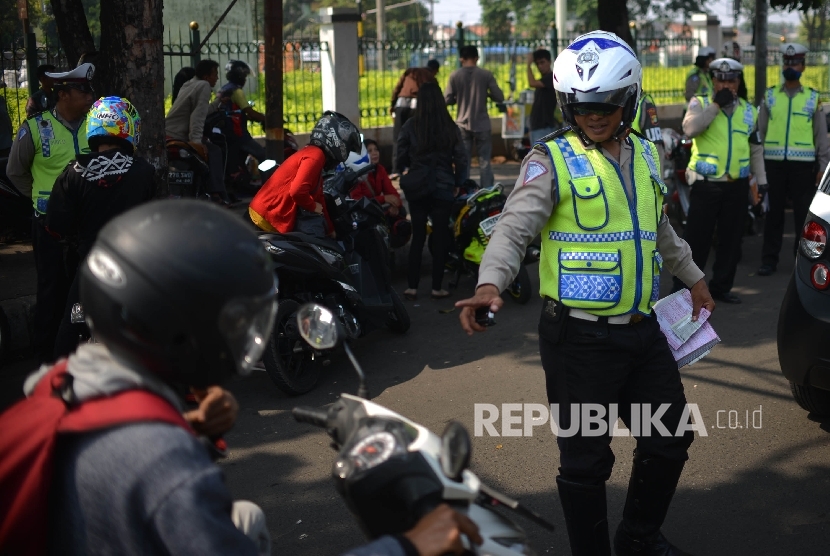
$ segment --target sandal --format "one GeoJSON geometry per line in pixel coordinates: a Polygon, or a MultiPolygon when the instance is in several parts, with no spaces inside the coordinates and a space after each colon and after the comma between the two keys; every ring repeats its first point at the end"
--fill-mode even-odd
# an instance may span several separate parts
{"type": "Polygon", "coordinates": [[[403,292],[403,294],[404,298],[408,300],[413,301],[417,300],[417,290],[413,289],[408,289],[403,292]]]}
{"type": "Polygon", "coordinates": [[[436,300],[438,300],[446,298],[450,296],[452,294],[448,291],[442,289],[442,290],[435,291],[437,290],[432,290],[431,297],[431,299],[436,300]]]}

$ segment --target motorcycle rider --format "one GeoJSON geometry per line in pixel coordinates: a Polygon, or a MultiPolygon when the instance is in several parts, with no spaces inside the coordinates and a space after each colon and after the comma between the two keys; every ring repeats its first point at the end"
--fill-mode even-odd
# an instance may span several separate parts
{"type": "Polygon", "coordinates": [[[242,60],[231,60],[225,66],[227,83],[221,87],[213,104],[214,109],[226,112],[229,116],[230,130],[225,133],[228,144],[228,161],[226,172],[233,173],[243,164],[244,155],[250,154],[259,162],[265,161],[267,157],[265,148],[255,141],[248,131],[247,121],[250,120],[261,123],[265,123],[265,114],[259,112],[249,105],[243,88],[247,79],[252,73],[251,68],[242,60]]]}
{"type": "Polygon", "coordinates": [[[348,159],[350,152],[360,153],[362,147],[360,132],[344,115],[328,110],[314,127],[310,136],[309,144],[287,159],[262,186],[250,203],[249,215],[254,224],[264,231],[284,233],[296,230],[321,238],[334,234],[334,227],[327,212],[322,183],[322,174],[325,169],[331,170],[348,159]]]}
{"type": "MultiPolygon", "coordinates": [[[[629,132],[641,92],[642,68],[626,42],[612,33],[597,31],[578,37],[554,62],[554,81],[563,115],[569,126],[552,135],[545,144],[537,144],[523,162],[520,175],[492,235],[482,261],[475,297],[457,303],[463,329],[469,334],[487,330],[475,321],[475,308],[498,311],[504,303],[499,295],[517,275],[527,245],[542,231],[543,240],[540,267],[540,292],[544,298],[539,326],[540,348],[549,404],[559,404],[559,428],[572,428],[571,415],[584,403],[615,404],[630,431],[633,403],[670,404],[660,420],[672,435],[632,433],[637,443],[623,518],[613,540],[616,555],[679,556],[683,554],[660,533],[694,436],[690,431],[674,437],[687,404],[677,365],[651,308],[659,296],[659,275],[663,262],[691,288],[695,320],[701,308],[715,308],[700,269],[693,262],[690,248],[677,237],[661,208],[665,188],[660,177],[656,148],[650,142],[629,132]]],[[[608,556],[612,553],[608,531],[605,484],[612,472],[611,422],[603,436],[579,426],[573,436],[559,435],[560,467],[556,481],[574,556],[608,556]]]]}
{"type": "MultiPolygon", "coordinates": [[[[112,218],[136,205],[152,200],[155,194],[155,168],[144,159],[133,155],[140,137],[141,117],[128,99],[117,97],[104,97],[94,103],[87,117],[86,137],[91,153],[79,155],[74,163],[69,165],[57,179],[48,203],[45,219],[45,227],[52,236],[61,241],[77,241],[77,259],[82,262],[88,254],[101,228],[112,218]]],[[[74,351],[84,324],[73,325],[70,318],[72,306],[79,301],[79,275],[75,273],[75,277],[70,288],[54,348],[54,360],[68,355],[74,351]]]]}

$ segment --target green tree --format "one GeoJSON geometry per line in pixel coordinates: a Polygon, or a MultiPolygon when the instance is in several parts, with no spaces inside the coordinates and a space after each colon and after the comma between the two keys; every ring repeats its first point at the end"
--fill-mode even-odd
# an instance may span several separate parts
{"type": "Polygon", "coordinates": [[[505,41],[510,39],[512,35],[513,16],[515,15],[515,8],[512,0],[479,0],[482,11],[481,19],[483,26],[487,29],[487,39],[505,41]]]}
{"type": "Polygon", "coordinates": [[[540,38],[546,36],[551,24],[555,22],[555,10],[554,3],[549,0],[530,0],[522,10],[517,10],[516,17],[516,28],[520,35],[525,38],[540,38]]]}

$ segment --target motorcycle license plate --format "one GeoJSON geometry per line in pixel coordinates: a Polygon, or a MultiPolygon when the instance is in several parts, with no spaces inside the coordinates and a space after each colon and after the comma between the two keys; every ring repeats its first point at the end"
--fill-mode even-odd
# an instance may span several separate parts
{"type": "Polygon", "coordinates": [[[194,183],[193,182],[194,171],[170,171],[168,175],[168,184],[180,184],[185,185],[194,183]]]}
{"type": "Polygon", "coordinates": [[[481,230],[486,237],[489,237],[492,233],[495,226],[501,217],[501,213],[483,220],[480,222],[479,226],[481,230]]]}

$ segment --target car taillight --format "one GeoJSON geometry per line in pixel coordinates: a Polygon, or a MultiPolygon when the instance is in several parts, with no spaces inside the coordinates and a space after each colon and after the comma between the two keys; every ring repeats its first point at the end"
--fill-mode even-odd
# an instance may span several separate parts
{"type": "Polygon", "coordinates": [[[822,255],[825,248],[827,237],[826,231],[822,225],[814,221],[810,221],[804,226],[800,243],[801,252],[808,258],[815,259],[822,255]]]}
{"type": "Polygon", "coordinates": [[[830,280],[828,280],[828,274],[830,274],[827,266],[821,263],[817,263],[812,267],[810,275],[812,285],[819,290],[826,290],[830,284],[830,280]]]}

